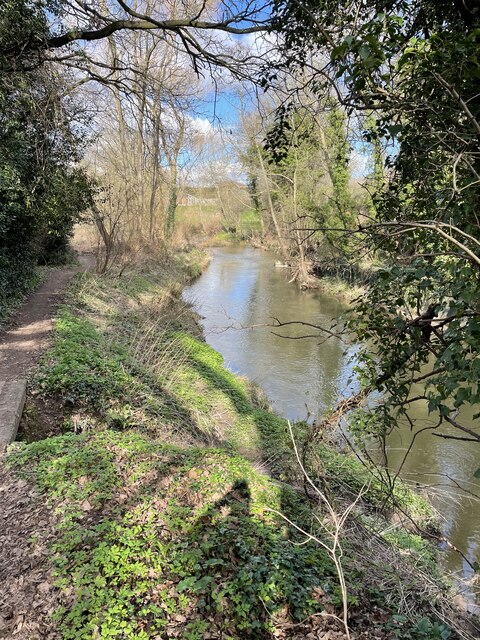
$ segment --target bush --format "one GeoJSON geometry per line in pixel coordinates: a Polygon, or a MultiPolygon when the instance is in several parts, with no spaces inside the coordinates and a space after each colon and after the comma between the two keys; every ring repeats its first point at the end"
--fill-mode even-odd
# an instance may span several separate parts
{"type": "Polygon", "coordinates": [[[35,266],[38,262],[47,263],[63,261],[73,225],[91,203],[92,186],[83,171],[76,166],[83,141],[72,115],[63,98],[64,89],[62,76],[45,65],[30,71],[23,70],[32,66],[35,61],[18,56],[12,61],[7,51],[30,29],[32,38],[45,36],[47,27],[41,10],[22,0],[9,0],[0,6],[0,68],[4,71],[0,76],[0,316],[11,299],[26,291],[32,285],[35,266]]]}

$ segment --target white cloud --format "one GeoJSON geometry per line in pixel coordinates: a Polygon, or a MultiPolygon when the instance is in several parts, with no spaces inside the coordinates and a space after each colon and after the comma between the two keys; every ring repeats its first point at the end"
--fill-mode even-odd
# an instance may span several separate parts
{"type": "Polygon", "coordinates": [[[197,133],[206,136],[214,133],[214,128],[208,118],[197,117],[189,118],[190,122],[190,126],[196,134],[197,133]]]}

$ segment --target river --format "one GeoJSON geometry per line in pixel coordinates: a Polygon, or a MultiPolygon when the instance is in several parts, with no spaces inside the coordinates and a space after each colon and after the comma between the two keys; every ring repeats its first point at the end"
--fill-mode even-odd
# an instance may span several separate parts
{"type": "MultiPolygon", "coordinates": [[[[213,248],[211,265],[183,294],[201,316],[207,342],[223,356],[227,367],[233,372],[245,376],[262,387],[275,411],[292,420],[310,420],[334,405],[337,399],[352,390],[352,359],[356,347],[343,344],[335,338],[326,340],[317,338],[289,339],[278,337],[275,332],[294,337],[312,333],[312,329],[295,325],[272,330],[273,319],[277,317],[282,323],[298,320],[327,327],[345,310],[345,305],[332,296],[315,291],[302,292],[296,285],[288,282],[289,271],[275,266],[275,255],[256,249],[239,247],[213,248]]],[[[405,454],[414,435],[406,426],[400,426],[388,441],[388,466],[395,471],[402,465],[402,477],[410,482],[426,486],[432,501],[442,515],[444,533],[454,546],[462,550],[470,562],[480,562],[480,499],[466,494],[465,490],[480,497],[480,481],[473,476],[480,465],[479,445],[438,438],[427,432],[420,434],[404,463],[405,454]]],[[[445,549],[443,555],[445,567],[456,576],[469,579],[473,571],[459,554],[445,549]]],[[[429,420],[426,408],[418,407],[416,417],[422,428],[429,420]]],[[[473,601],[473,592],[464,587],[467,600],[473,601]]]]}

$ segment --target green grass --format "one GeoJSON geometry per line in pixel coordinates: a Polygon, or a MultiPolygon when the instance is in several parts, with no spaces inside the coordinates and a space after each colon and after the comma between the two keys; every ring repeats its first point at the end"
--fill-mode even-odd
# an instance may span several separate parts
{"type": "MultiPolygon", "coordinates": [[[[178,225],[186,230],[203,231],[211,231],[215,232],[215,227],[225,226],[219,205],[182,205],[177,207],[176,216],[176,221],[178,225]]],[[[225,237],[231,239],[236,236],[249,235],[258,235],[261,231],[261,223],[260,212],[250,208],[241,212],[238,226],[236,234],[224,232],[225,237]]]]}
{"type": "Polygon", "coordinates": [[[201,216],[207,216],[205,217],[213,216],[217,215],[219,211],[219,205],[213,204],[203,204],[201,205],[181,205],[177,206],[176,216],[176,220],[182,222],[190,218],[190,217],[197,218],[201,216]]]}
{"type": "Polygon", "coordinates": [[[256,234],[258,235],[261,231],[262,227],[261,222],[261,212],[257,211],[254,209],[248,209],[241,213],[241,222],[240,226],[242,232],[248,235],[256,234]]]}
{"type": "MultiPolygon", "coordinates": [[[[56,339],[53,347],[44,360],[36,378],[37,390],[45,395],[61,394],[67,405],[91,414],[98,426],[118,429],[133,428],[158,436],[174,431],[197,443],[221,445],[240,452],[255,460],[267,459],[270,471],[282,481],[291,481],[299,473],[293,456],[287,422],[253,398],[251,384],[225,369],[222,356],[198,337],[189,332],[178,319],[169,317],[167,325],[148,326],[147,330],[153,345],[152,358],[143,362],[144,350],[131,349],[134,339],[144,336],[139,324],[138,310],[134,308],[130,313],[112,314],[102,321],[103,331],[96,327],[92,320],[74,313],[71,308],[62,308],[56,322],[56,339]],[[159,370],[155,366],[161,356],[164,361],[159,370]]],[[[339,453],[322,445],[316,450],[323,476],[334,491],[349,491],[354,496],[367,485],[364,498],[373,507],[392,506],[382,482],[353,456],[339,453]]],[[[398,504],[425,526],[435,517],[427,502],[399,481],[395,486],[393,497],[398,504]]],[[[294,427],[296,438],[301,441],[309,427],[304,423],[297,423],[294,427]]],[[[134,280],[140,286],[136,293],[145,291],[143,278],[134,280]]],[[[131,294],[132,281],[121,288],[131,294]]],[[[159,294],[153,286],[152,295],[159,294]]]]}
{"type": "Polygon", "coordinates": [[[320,290],[328,294],[336,297],[347,302],[351,302],[360,297],[365,293],[365,286],[353,284],[339,277],[329,276],[323,276],[317,280],[320,290]]]}
{"type": "MultiPolygon", "coordinates": [[[[241,452],[254,460],[268,460],[270,472],[283,481],[298,480],[298,470],[292,451],[287,422],[272,411],[248,381],[233,374],[225,368],[222,356],[203,341],[190,309],[178,298],[179,284],[196,275],[200,267],[192,255],[185,255],[182,261],[170,263],[163,269],[143,273],[133,272],[121,278],[85,276],[78,281],[71,303],[60,310],[55,325],[55,342],[39,367],[35,381],[36,393],[44,396],[61,395],[67,408],[78,410],[89,416],[92,424],[98,427],[119,429],[132,428],[163,438],[175,435],[174,441],[219,445],[241,452]]],[[[376,508],[388,503],[382,483],[353,456],[339,453],[329,447],[319,446],[316,452],[323,475],[335,491],[346,490],[355,495],[368,483],[365,499],[376,508]]],[[[423,518],[422,524],[433,518],[433,512],[425,500],[399,482],[393,497],[412,517],[423,518]]],[[[294,426],[296,438],[300,443],[308,430],[306,423],[299,423],[294,426]]]]}
{"type": "MultiPolygon", "coordinates": [[[[78,278],[68,304],[60,309],[55,325],[55,340],[35,374],[33,394],[39,399],[60,398],[64,414],[58,417],[58,433],[84,430],[17,447],[9,454],[9,464],[40,488],[57,512],[59,528],[54,546],[57,578],[65,605],[57,616],[63,638],[151,638],[160,637],[203,638],[208,628],[226,638],[268,638],[277,619],[298,620],[327,605],[339,608],[341,600],[331,558],[315,544],[293,545],[298,539],[270,509],[279,510],[301,526],[327,538],[314,516],[323,517],[298,490],[302,481],[292,449],[286,421],[273,413],[257,388],[225,369],[222,357],[203,341],[192,311],[179,297],[183,284],[200,272],[205,261],[203,254],[186,253],[159,264],[128,270],[120,277],[84,275],[78,278]]],[[[322,474],[334,499],[343,504],[368,483],[361,508],[367,513],[391,506],[382,486],[355,458],[322,446],[317,449],[322,474]]],[[[348,588],[352,604],[369,598],[373,586],[355,563],[355,541],[344,540],[348,588]]],[[[408,532],[394,533],[383,519],[384,542],[392,551],[425,560],[431,548],[408,532]]],[[[433,515],[426,502],[400,483],[394,496],[405,511],[428,522],[433,515]]],[[[303,422],[293,426],[300,443],[310,428],[303,422]]]]}
{"type": "Polygon", "coordinates": [[[250,238],[260,236],[262,231],[261,214],[253,209],[247,209],[241,213],[239,223],[236,227],[235,232],[229,231],[224,228],[213,236],[210,243],[214,245],[221,246],[235,244],[242,242],[250,238]]]}
{"type": "MultiPolygon", "coordinates": [[[[315,450],[318,466],[321,470],[323,478],[333,493],[350,493],[352,499],[362,491],[367,504],[374,508],[394,511],[396,506],[400,508],[422,528],[428,530],[436,529],[437,524],[437,514],[429,502],[401,481],[396,482],[390,493],[388,482],[381,474],[379,469],[375,468],[367,462],[362,463],[354,456],[338,452],[320,443],[315,450]]],[[[404,531],[405,537],[401,540],[403,549],[410,532],[404,531]]],[[[417,549],[417,541],[415,535],[412,539],[412,550],[417,549]]],[[[431,545],[427,545],[434,556],[434,550],[431,545]]],[[[389,540],[393,542],[394,538],[390,536],[389,540]]]]}
{"type": "Polygon", "coordinates": [[[225,231],[220,231],[210,240],[210,244],[214,246],[226,246],[234,244],[237,244],[241,242],[241,238],[238,234],[225,231]]]}
{"type": "Polygon", "coordinates": [[[65,604],[56,615],[63,638],[75,640],[95,637],[148,639],[176,629],[182,638],[202,639],[207,628],[235,639],[251,635],[261,639],[272,627],[272,617],[281,611],[296,621],[320,609],[315,589],[330,595],[335,603],[333,568],[329,557],[315,546],[292,546],[287,529],[269,509],[287,509],[291,490],[281,488],[254,469],[243,457],[216,449],[183,449],[157,443],[132,431],[121,433],[107,431],[91,435],[64,435],[17,448],[9,455],[9,464],[46,493],[57,514],[59,529],[53,548],[56,561],[56,585],[63,591],[65,604]]]}

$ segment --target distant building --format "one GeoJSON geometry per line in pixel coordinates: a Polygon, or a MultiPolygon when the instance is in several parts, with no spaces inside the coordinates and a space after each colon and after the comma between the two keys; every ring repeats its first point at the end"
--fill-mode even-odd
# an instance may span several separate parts
{"type": "Polygon", "coordinates": [[[178,198],[178,205],[182,206],[201,205],[218,205],[218,199],[212,198],[201,197],[191,194],[186,194],[178,198]]]}

